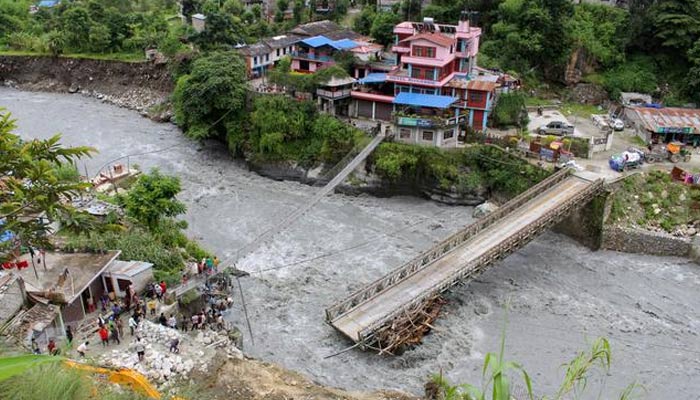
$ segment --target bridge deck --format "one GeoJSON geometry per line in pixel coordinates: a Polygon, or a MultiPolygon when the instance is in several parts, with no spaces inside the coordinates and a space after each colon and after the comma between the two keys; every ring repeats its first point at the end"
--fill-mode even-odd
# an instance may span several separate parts
{"type": "Polygon", "coordinates": [[[545,191],[488,228],[439,259],[394,285],[330,322],[334,327],[353,340],[358,341],[360,332],[393,311],[399,308],[450,277],[453,273],[493,248],[512,235],[544,216],[544,214],[562,204],[590,185],[590,181],[577,177],[570,177],[545,191]]]}

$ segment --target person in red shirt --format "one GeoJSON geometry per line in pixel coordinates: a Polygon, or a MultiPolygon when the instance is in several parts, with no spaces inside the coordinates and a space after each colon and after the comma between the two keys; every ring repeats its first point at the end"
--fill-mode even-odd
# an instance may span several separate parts
{"type": "Polygon", "coordinates": [[[103,347],[106,347],[109,343],[109,332],[106,327],[104,325],[99,329],[98,333],[101,339],[101,341],[103,345],[103,347]]]}
{"type": "Polygon", "coordinates": [[[166,292],[166,283],[163,281],[161,281],[159,285],[160,285],[162,292],[162,296],[165,296],[166,292]]]}
{"type": "Polygon", "coordinates": [[[58,355],[59,351],[57,348],[55,341],[53,338],[50,338],[47,346],[48,352],[51,355],[58,355]]]}

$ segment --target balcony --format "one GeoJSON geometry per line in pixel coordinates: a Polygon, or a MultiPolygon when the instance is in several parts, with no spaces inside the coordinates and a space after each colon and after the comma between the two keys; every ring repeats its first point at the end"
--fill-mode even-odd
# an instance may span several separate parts
{"type": "Polygon", "coordinates": [[[333,61],[333,58],[329,56],[322,55],[318,55],[305,52],[294,51],[291,53],[293,58],[303,59],[308,60],[323,62],[329,62],[333,61]]]}
{"type": "Polygon", "coordinates": [[[340,99],[350,97],[351,93],[351,88],[346,88],[348,89],[343,89],[334,91],[322,89],[317,89],[316,94],[321,97],[332,100],[340,99]]]}
{"type": "Polygon", "coordinates": [[[399,53],[410,53],[410,47],[406,47],[399,45],[393,45],[391,49],[392,52],[399,53]]]}
{"type": "Polygon", "coordinates": [[[399,126],[408,126],[426,128],[442,128],[455,125],[466,120],[467,115],[462,115],[458,117],[451,115],[440,116],[438,115],[423,115],[409,114],[400,111],[394,113],[394,123],[399,126]]]}
{"type": "Polygon", "coordinates": [[[389,82],[400,83],[415,84],[435,87],[440,85],[440,81],[429,80],[427,79],[413,78],[408,75],[408,71],[403,69],[399,69],[391,72],[387,74],[387,81],[389,82]]]}

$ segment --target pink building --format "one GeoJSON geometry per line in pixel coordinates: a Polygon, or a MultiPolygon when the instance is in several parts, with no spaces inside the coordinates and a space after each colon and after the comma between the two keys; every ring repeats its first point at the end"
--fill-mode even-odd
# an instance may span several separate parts
{"type": "Polygon", "coordinates": [[[392,121],[397,139],[407,142],[448,147],[457,145],[458,136],[464,133],[466,126],[479,132],[485,129],[488,116],[493,104],[496,84],[479,80],[473,73],[478,52],[481,29],[472,26],[464,15],[458,25],[435,24],[431,18],[426,18],[422,23],[412,22],[402,22],[394,27],[395,41],[391,49],[396,58],[394,69],[385,74],[371,74],[359,81],[363,86],[353,92],[354,107],[351,111],[353,116],[392,121]]]}

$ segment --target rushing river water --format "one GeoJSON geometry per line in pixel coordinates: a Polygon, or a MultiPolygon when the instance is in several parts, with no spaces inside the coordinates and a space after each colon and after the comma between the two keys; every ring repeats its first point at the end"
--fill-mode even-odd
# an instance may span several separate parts
{"type": "MultiPolygon", "coordinates": [[[[248,354],[304,373],[321,383],[356,390],[387,388],[420,393],[427,376],[441,371],[452,380],[479,384],[484,354],[497,351],[504,318],[504,305],[508,302],[507,358],[522,363],[531,375],[538,394],[552,394],[564,373],[560,366],[600,335],[609,338],[614,356],[610,373],[594,375],[587,398],[596,398],[601,381],[605,381],[602,398],[608,399],[634,380],[646,387],[648,399],[700,399],[700,267],[683,259],[640,256],[603,251],[595,253],[558,234],[547,233],[474,280],[452,291],[434,332],[425,338],[424,344],[398,357],[385,357],[353,350],[331,358],[323,358],[351,345],[323,321],[323,308],[392,269],[470,221],[470,207],[449,207],[411,197],[381,198],[331,195],[288,229],[237,264],[253,274],[243,281],[255,342],[254,346],[246,332],[244,349],[248,354]]],[[[135,154],[128,159],[146,169],[155,167],[180,177],[184,188],[180,197],[188,206],[189,233],[224,259],[235,256],[237,250],[306,201],[318,189],[291,182],[276,182],[256,175],[234,161],[217,145],[202,146],[186,140],[177,128],[169,124],[157,124],[128,111],[75,95],[29,93],[0,88],[0,106],[9,109],[18,120],[21,136],[44,138],[61,131],[64,145],[92,145],[100,152],[80,166],[93,175],[102,164],[123,155],[135,154]]],[[[232,320],[245,331],[239,297],[232,320]]]]}

